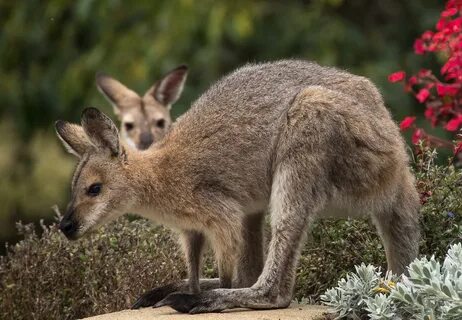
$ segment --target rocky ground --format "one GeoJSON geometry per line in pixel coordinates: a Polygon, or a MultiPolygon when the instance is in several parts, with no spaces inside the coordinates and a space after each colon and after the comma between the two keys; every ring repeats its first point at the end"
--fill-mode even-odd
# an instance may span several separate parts
{"type": "Polygon", "coordinates": [[[188,320],[201,319],[234,320],[319,320],[324,319],[323,314],[327,311],[325,307],[314,305],[299,305],[295,304],[286,309],[266,310],[259,310],[237,309],[225,311],[221,313],[198,314],[198,315],[181,314],[168,307],[156,308],[148,308],[137,310],[128,310],[86,318],[88,320],[150,320],[154,319],[159,320],[188,320]]]}

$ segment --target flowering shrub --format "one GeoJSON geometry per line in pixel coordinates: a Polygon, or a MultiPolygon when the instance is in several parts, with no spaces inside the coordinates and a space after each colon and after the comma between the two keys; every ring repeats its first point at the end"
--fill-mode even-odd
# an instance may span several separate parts
{"type": "MultiPolygon", "coordinates": [[[[443,126],[448,132],[456,132],[462,125],[462,8],[462,0],[448,0],[434,30],[426,30],[414,43],[414,52],[418,55],[429,53],[435,54],[444,62],[440,70],[440,75],[436,76],[430,69],[422,69],[415,74],[407,77],[405,71],[400,71],[390,74],[388,78],[390,82],[404,82],[405,91],[412,93],[419,102],[425,106],[425,118],[434,126],[443,126]]],[[[400,126],[402,130],[413,129],[412,141],[415,145],[419,140],[424,140],[435,146],[453,146],[448,142],[437,138],[428,134],[421,128],[415,126],[416,117],[408,117],[403,118],[400,126]]],[[[458,143],[455,150],[459,152],[462,144],[458,143]]]]}
{"type": "Polygon", "coordinates": [[[321,298],[324,303],[332,308],[338,319],[426,319],[456,320],[462,318],[462,244],[454,244],[449,249],[442,265],[436,261],[434,257],[417,259],[408,266],[408,276],[404,276],[397,282],[397,277],[387,273],[383,279],[379,268],[363,265],[356,267],[356,273],[351,273],[339,281],[337,287],[328,290],[321,298]]]}

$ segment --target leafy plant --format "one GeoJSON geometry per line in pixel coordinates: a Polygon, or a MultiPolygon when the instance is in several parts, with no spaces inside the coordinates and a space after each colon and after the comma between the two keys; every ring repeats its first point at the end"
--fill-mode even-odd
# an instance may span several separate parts
{"type": "Polygon", "coordinates": [[[338,281],[337,287],[327,290],[325,294],[321,296],[322,301],[327,305],[331,307],[333,311],[337,314],[339,318],[362,319],[368,314],[367,310],[371,308],[389,313],[389,305],[383,301],[383,294],[378,295],[373,300],[369,300],[375,293],[383,291],[389,291],[396,281],[389,272],[382,279],[380,269],[370,265],[361,264],[360,266],[355,266],[356,273],[349,273],[346,277],[338,281]]]}
{"type": "Polygon", "coordinates": [[[451,246],[442,265],[436,261],[434,257],[417,259],[412,262],[407,269],[409,276],[404,275],[396,282],[397,277],[387,273],[383,279],[379,268],[364,264],[356,268],[356,273],[351,273],[339,281],[337,287],[329,289],[321,298],[324,303],[332,308],[338,319],[399,319],[454,320],[462,318],[462,244],[458,243],[451,246]]]}
{"type": "Polygon", "coordinates": [[[451,244],[462,240],[462,170],[456,168],[451,164],[454,158],[450,159],[448,165],[441,165],[437,164],[437,152],[420,144],[419,149],[419,153],[415,160],[415,173],[417,181],[417,187],[420,194],[421,201],[423,205],[421,209],[421,218],[422,240],[420,246],[420,253],[428,255],[435,255],[437,259],[442,259],[451,244]]]}

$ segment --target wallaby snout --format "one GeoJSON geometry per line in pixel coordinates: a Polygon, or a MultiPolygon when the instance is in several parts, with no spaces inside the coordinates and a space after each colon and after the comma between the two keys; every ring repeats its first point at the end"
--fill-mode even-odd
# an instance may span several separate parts
{"type": "Polygon", "coordinates": [[[138,147],[141,150],[145,150],[150,147],[150,146],[154,141],[153,134],[150,132],[144,132],[140,134],[140,135],[138,147]]]}
{"type": "Polygon", "coordinates": [[[66,214],[62,219],[59,224],[59,228],[64,235],[70,240],[76,240],[78,237],[78,231],[79,227],[78,223],[74,220],[71,214],[66,214]]]}

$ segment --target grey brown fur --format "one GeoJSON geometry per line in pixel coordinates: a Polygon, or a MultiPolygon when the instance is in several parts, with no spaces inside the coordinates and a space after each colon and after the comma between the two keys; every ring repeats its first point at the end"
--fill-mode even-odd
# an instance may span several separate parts
{"type": "MultiPolygon", "coordinates": [[[[403,140],[374,85],[365,78],[305,61],[289,60],[269,63],[247,65],[220,80],[201,96],[186,114],[180,117],[163,140],[145,152],[119,150],[119,157],[110,156],[112,139],[107,138],[106,147],[88,147],[89,159],[74,189],[71,210],[75,216],[76,236],[127,211],[134,212],[183,232],[204,235],[211,243],[218,261],[220,280],[203,281],[204,288],[223,288],[198,291],[199,285],[184,284],[151,293],[158,300],[172,291],[190,289],[190,293],[171,293],[155,306],[169,305],[179,311],[192,313],[213,312],[239,307],[260,308],[286,308],[291,301],[297,263],[307,227],[316,218],[366,215],[372,218],[383,240],[389,268],[398,274],[417,255],[419,234],[418,225],[419,199],[410,170],[403,140]],[[269,212],[272,235],[263,269],[260,275],[261,256],[261,212],[269,212]],[[88,186],[97,181],[103,182],[101,196],[89,198],[82,195],[88,186]],[[242,271],[246,265],[257,266],[250,276],[242,271]],[[249,244],[250,239],[257,239],[257,245],[249,244]]],[[[83,114],[83,126],[88,115],[99,112],[95,109],[87,109],[83,114]]],[[[200,246],[201,240],[191,240],[195,246],[200,246]]],[[[66,144],[73,140],[61,137],[66,144]]],[[[68,132],[58,129],[59,136],[68,132]]]]}

